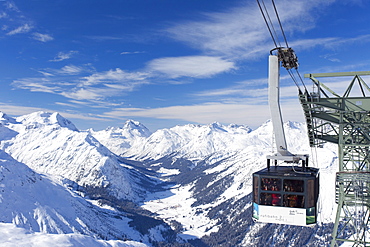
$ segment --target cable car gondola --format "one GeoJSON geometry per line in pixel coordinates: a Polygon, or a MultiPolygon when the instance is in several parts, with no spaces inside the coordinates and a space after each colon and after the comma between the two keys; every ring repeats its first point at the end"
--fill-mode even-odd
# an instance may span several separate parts
{"type": "Polygon", "coordinates": [[[292,69],[295,69],[300,79],[301,77],[298,72],[298,59],[293,49],[289,46],[283,29],[280,20],[274,0],[271,1],[274,12],[281,31],[281,35],[285,41],[286,47],[282,47],[279,40],[279,36],[270,17],[269,11],[264,2],[257,0],[258,5],[269,31],[275,45],[275,48],[270,51],[269,62],[268,85],[268,97],[277,153],[267,157],[267,168],[258,171],[253,174],[253,218],[259,222],[288,224],[304,226],[316,223],[317,215],[316,205],[318,200],[319,190],[319,169],[307,167],[308,163],[308,155],[301,155],[293,154],[288,151],[284,131],[279,99],[280,95],[280,88],[279,84],[280,74],[279,66],[284,67],[290,75],[301,92],[298,82],[292,72],[292,69]],[[282,161],[285,164],[290,164],[283,166],[277,166],[278,161],[282,161]],[[275,160],[275,166],[270,167],[270,160],[275,160]],[[297,165],[301,162],[302,166],[297,165]]]}
{"type": "Polygon", "coordinates": [[[313,168],[294,166],[273,166],[270,168],[268,167],[253,174],[253,218],[260,222],[286,224],[304,226],[316,223],[317,215],[316,207],[319,191],[319,169],[313,168]]]}

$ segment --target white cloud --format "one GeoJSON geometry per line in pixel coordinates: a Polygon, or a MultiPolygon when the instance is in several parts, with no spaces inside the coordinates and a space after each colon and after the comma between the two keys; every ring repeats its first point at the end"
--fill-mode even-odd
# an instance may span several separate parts
{"type": "Polygon", "coordinates": [[[74,88],[73,90],[65,91],[64,91],[60,94],[68,98],[79,100],[98,100],[104,97],[105,96],[109,95],[108,91],[103,89],[87,88],[74,88]]]}
{"type": "Polygon", "coordinates": [[[103,42],[102,41],[120,40],[123,40],[124,39],[123,37],[109,36],[88,36],[86,37],[97,41],[103,42]]]}
{"type": "Polygon", "coordinates": [[[72,50],[68,52],[59,52],[55,58],[51,60],[48,61],[57,62],[69,59],[75,54],[79,52],[78,51],[74,51],[72,50]]]}
{"type": "Polygon", "coordinates": [[[14,80],[12,84],[12,85],[16,87],[16,88],[30,90],[28,91],[35,92],[55,93],[60,90],[60,88],[52,84],[55,84],[50,80],[46,78],[23,78],[25,79],[14,80]]]}
{"type": "MultiPolygon", "coordinates": [[[[227,104],[211,102],[197,105],[183,105],[149,109],[141,108],[117,108],[116,110],[104,113],[101,117],[111,118],[115,119],[133,117],[139,117],[174,120],[182,120],[187,122],[203,124],[208,124],[216,121],[226,123],[247,124],[252,127],[256,127],[268,119],[270,119],[270,114],[268,104],[227,104]]],[[[300,114],[301,110],[300,105],[296,102],[289,101],[284,103],[282,107],[283,113],[286,119],[293,121],[304,121],[303,114],[300,114]]]]}
{"type": "Polygon", "coordinates": [[[132,90],[134,88],[139,85],[149,83],[146,81],[149,75],[148,73],[142,72],[127,72],[118,68],[114,69],[116,70],[111,70],[103,72],[95,73],[89,76],[83,77],[81,81],[82,84],[86,86],[104,83],[105,84],[112,84],[118,83],[121,85],[125,85],[132,90]]]}
{"type": "Polygon", "coordinates": [[[9,10],[15,11],[16,12],[20,12],[18,8],[13,1],[5,1],[5,7],[9,10]]]}
{"type": "Polygon", "coordinates": [[[230,57],[250,56],[246,54],[252,54],[256,51],[250,47],[256,47],[256,44],[262,45],[261,40],[264,44],[268,37],[268,33],[264,24],[260,13],[255,4],[245,6],[241,6],[237,8],[231,8],[230,10],[220,13],[204,13],[201,20],[191,21],[187,21],[176,24],[165,31],[170,35],[170,37],[188,44],[195,48],[207,53],[230,57]]]}
{"type": "Polygon", "coordinates": [[[55,75],[49,72],[43,71],[39,70],[41,71],[37,71],[46,77],[54,76],[55,75]]]}
{"type": "Polygon", "coordinates": [[[33,112],[39,111],[43,111],[46,109],[42,108],[25,106],[11,105],[13,104],[4,103],[0,102],[1,111],[9,115],[18,116],[32,113],[33,112]]]}
{"type": "MultiPolygon", "coordinates": [[[[2,112],[6,113],[8,115],[15,116],[19,116],[29,114],[37,111],[54,112],[56,111],[49,109],[45,108],[33,107],[16,105],[4,103],[0,102],[0,107],[2,112]]],[[[63,112],[58,112],[60,113],[65,117],[69,119],[76,119],[94,121],[106,121],[108,120],[102,118],[89,116],[84,114],[73,113],[63,112]]]]}
{"type": "Polygon", "coordinates": [[[73,65],[68,65],[58,69],[46,69],[46,71],[39,71],[45,77],[26,78],[14,80],[12,84],[15,88],[28,90],[32,92],[42,92],[60,95],[72,99],[82,101],[88,101],[101,104],[107,104],[104,100],[111,97],[130,92],[142,85],[147,83],[148,74],[143,72],[127,72],[120,69],[111,70],[92,74],[84,77],[82,74],[91,73],[87,68],[73,65]]]}
{"type": "Polygon", "coordinates": [[[22,33],[27,33],[34,28],[33,27],[33,26],[27,23],[7,33],[7,35],[11,36],[14,35],[22,33]]]}
{"type": "MultiPolygon", "coordinates": [[[[206,104],[194,105],[172,106],[167,107],[150,109],[140,108],[119,108],[114,111],[106,112],[103,116],[112,118],[123,117],[145,117],[161,119],[172,119],[183,120],[191,122],[202,123],[210,123],[215,121],[224,122],[230,122],[237,123],[246,122],[248,110],[249,109],[253,108],[253,106],[233,104],[210,103],[206,104]]],[[[262,107],[265,108],[266,106],[262,107]]]]}
{"type": "Polygon", "coordinates": [[[56,105],[65,106],[76,108],[80,107],[80,105],[79,104],[75,104],[62,102],[54,102],[56,105]]]}
{"type": "MultiPolygon", "coordinates": [[[[55,76],[53,77],[59,76],[60,78],[62,77],[75,76],[81,75],[84,73],[91,73],[91,71],[94,71],[94,68],[89,65],[90,64],[79,66],[78,66],[70,64],[70,65],[63,66],[62,68],[58,69],[47,68],[42,70],[37,71],[46,77],[48,77],[55,76]]],[[[57,79],[58,78],[54,79],[57,80],[57,79]]]]}
{"type": "Polygon", "coordinates": [[[67,65],[63,67],[59,70],[60,75],[61,74],[65,74],[72,75],[80,74],[83,70],[84,69],[78,66],[72,65],[67,65]]]}
{"type": "Polygon", "coordinates": [[[232,83],[232,85],[228,87],[221,88],[202,91],[192,94],[195,96],[201,98],[207,97],[209,98],[213,97],[217,98],[221,100],[220,97],[229,97],[233,99],[236,97],[259,97],[263,96],[263,97],[267,96],[267,78],[262,78],[260,79],[254,79],[243,81],[232,83]]]}
{"type": "Polygon", "coordinates": [[[171,78],[185,77],[202,78],[210,77],[223,72],[230,71],[231,69],[235,69],[234,63],[230,61],[222,59],[221,57],[201,56],[186,56],[182,57],[170,57],[160,58],[150,61],[148,65],[149,70],[154,71],[160,72],[166,75],[171,78]]]}
{"type": "Polygon", "coordinates": [[[1,12],[0,15],[0,19],[5,18],[9,17],[8,16],[8,14],[4,12],[1,12]]]}
{"type": "MultiPolygon", "coordinates": [[[[203,13],[197,20],[185,21],[174,24],[164,31],[169,37],[182,42],[194,48],[199,50],[205,54],[229,58],[233,61],[241,59],[244,60],[254,60],[272,49],[274,45],[257,4],[251,2],[232,8],[227,9],[222,12],[203,13]]],[[[351,39],[331,38],[321,38],[306,40],[296,40],[296,32],[303,32],[315,28],[318,19],[316,16],[323,7],[329,5],[338,0],[330,0],[326,1],[316,0],[299,0],[293,1],[283,0],[276,2],[277,7],[282,24],[290,46],[296,48],[307,49],[319,45],[327,47],[333,44],[338,45],[351,42],[351,39]]],[[[270,13],[275,14],[270,2],[267,7],[270,13]]],[[[285,46],[283,38],[281,34],[279,34],[282,47],[285,46]]],[[[353,38],[352,41],[364,40],[366,37],[353,38]]],[[[272,20],[277,30],[280,29],[275,19],[272,20]]]]}
{"type": "Polygon", "coordinates": [[[119,53],[122,55],[135,54],[146,53],[143,51],[137,51],[131,52],[125,51],[127,52],[123,52],[119,53]]]}
{"type": "Polygon", "coordinates": [[[33,33],[33,37],[34,39],[39,41],[44,42],[52,41],[54,38],[51,36],[47,34],[43,34],[39,33],[35,32],[37,33],[33,33]]]}

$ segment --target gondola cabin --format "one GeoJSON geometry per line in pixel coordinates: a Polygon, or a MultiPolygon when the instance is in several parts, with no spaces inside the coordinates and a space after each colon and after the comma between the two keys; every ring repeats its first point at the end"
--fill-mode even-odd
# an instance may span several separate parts
{"type": "Polygon", "coordinates": [[[316,207],[319,191],[319,170],[315,168],[292,166],[270,166],[272,167],[263,169],[253,174],[253,218],[260,222],[286,224],[304,226],[316,223],[317,214],[316,207]]]}

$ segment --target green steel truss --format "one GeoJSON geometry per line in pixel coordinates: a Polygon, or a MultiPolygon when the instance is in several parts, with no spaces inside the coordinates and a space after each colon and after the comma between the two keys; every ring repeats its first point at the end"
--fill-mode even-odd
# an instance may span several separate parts
{"type": "Polygon", "coordinates": [[[332,237],[331,247],[338,246],[345,242],[354,246],[370,246],[370,224],[369,220],[370,202],[370,192],[369,190],[370,180],[370,97],[365,96],[370,94],[370,89],[361,76],[370,75],[370,71],[364,72],[333,73],[315,74],[306,74],[305,77],[309,78],[313,81],[315,88],[315,92],[299,91],[299,98],[305,115],[310,143],[311,147],[320,146],[325,142],[338,143],[339,171],[336,176],[336,202],[338,206],[332,237]],[[338,77],[341,76],[350,76],[353,78],[343,96],[338,95],[332,90],[317,79],[320,77],[338,77]],[[358,96],[352,96],[354,90],[357,92],[358,96]]]}

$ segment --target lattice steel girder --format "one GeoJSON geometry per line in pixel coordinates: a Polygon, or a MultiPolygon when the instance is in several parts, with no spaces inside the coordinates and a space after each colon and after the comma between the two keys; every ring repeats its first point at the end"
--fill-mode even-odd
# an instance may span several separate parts
{"type": "Polygon", "coordinates": [[[342,123],[334,123],[326,121],[320,118],[320,122],[316,121],[314,125],[310,126],[315,138],[321,140],[338,144],[355,145],[370,145],[370,122],[366,113],[364,117],[356,115],[355,117],[351,114],[347,114],[338,117],[342,123]],[[365,121],[359,121],[363,119],[365,121]]]}
{"type": "Polygon", "coordinates": [[[317,73],[305,74],[304,77],[306,78],[310,78],[327,77],[334,77],[351,76],[355,76],[370,75],[370,71],[359,71],[355,72],[343,72],[325,73],[317,73]]]}
{"type": "Polygon", "coordinates": [[[370,93],[370,88],[361,77],[363,75],[370,75],[370,71],[361,71],[359,72],[351,72],[329,73],[306,74],[303,76],[306,78],[310,78],[317,87],[318,88],[318,92],[323,95],[327,98],[330,98],[329,95],[330,94],[338,98],[342,98],[324,84],[317,80],[317,77],[332,77],[349,76],[353,76],[354,78],[349,84],[347,89],[342,97],[343,98],[348,98],[351,93],[352,90],[355,83],[356,82],[358,82],[358,85],[361,91],[363,97],[366,97],[366,92],[370,93]]]}
{"type": "Polygon", "coordinates": [[[369,113],[370,111],[370,97],[352,97],[348,98],[336,97],[334,98],[321,98],[316,101],[310,101],[309,98],[307,103],[311,104],[316,105],[317,108],[320,107],[328,108],[327,112],[330,109],[337,111],[358,112],[365,112],[369,113]]]}
{"type": "Polygon", "coordinates": [[[343,152],[340,158],[340,163],[342,164],[340,167],[340,171],[370,171],[370,160],[369,147],[368,145],[360,146],[348,145],[344,146],[343,144],[342,148],[343,152]]]}
{"type": "Polygon", "coordinates": [[[370,130],[370,126],[369,124],[357,123],[345,123],[347,124],[343,124],[341,130],[343,135],[342,139],[339,143],[343,144],[364,145],[369,145],[370,143],[370,134],[369,136],[370,130]]]}
{"type": "Polygon", "coordinates": [[[311,79],[316,87],[317,92],[299,92],[299,97],[306,119],[311,146],[320,145],[320,140],[332,142],[338,144],[339,169],[336,180],[336,200],[338,207],[332,237],[331,247],[338,246],[344,242],[350,243],[354,246],[370,246],[370,230],[369,226],[370,210],[370,130],[370,97],[365,96],[370,94],[370,88],[360,76],[363,75],[370,75],[370,71],[363,72],[328,73],[320,74],[308,74],[304,76],[311,79]],[[350,82],[342,97],[322,83],[315,78],[318,77],[337,77],[339,76],[351,76],[355,77],[350,82]],[[358,97],[350,97],[355,83],[358,83],[359,91],[362,96],[358,97]]]}
{"type": "Polygon", "coordinates": [[[370,242],[369,236],[370,236],[369,228],[370,196],[369,186],[370,182],[370,172],[338,172],[336,175],[336,202],[338,203],[337,220],[334,226],[333,237],[333,241],[331,242],[331,246],[338,246],[344,242],[352,243],[355,246],[369,246],[370,242]]]}

